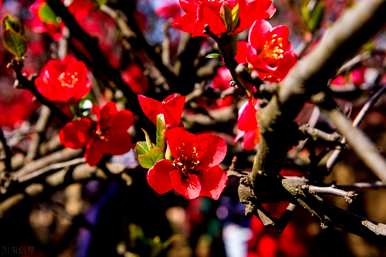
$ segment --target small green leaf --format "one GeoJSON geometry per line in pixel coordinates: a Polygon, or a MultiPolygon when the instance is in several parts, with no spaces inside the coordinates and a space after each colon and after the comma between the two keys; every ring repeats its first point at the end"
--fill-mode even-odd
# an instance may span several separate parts
{"type": "Polygon", "coordinates": [[[60,22],[58,18],[52,9],[51,9],[47,3],[44,3],[39,9],[38,14],[41,21],[45,23],[52,24],[59,24],[60,22]]]}
{"type": "Polygon", "coordinates": [[[232,17],[232,11],[229,7],[225,6],[222,6],[220,13],[222,19],[228,32],[232,31],[233,26],[232,17]]]}
{"type": "Polygon", "coordinates": [[[163,150],[162,150],[158,147],[154,147],[150,149],[150,150],[143,154],[138,155],[138,161],[141,166],[141,167],[149,169],[149,168],[153,167],[156,162],[164,158],[164,155],[163,150]]]}
{"type": "Polygon", "coordinates": [[[206,58],[211,59],[217,59],[221,58],[221,54],[219,53],[209,53],[207,56],[206,54],[206,58]]]}
{"type": "Polygon", "coordinates": [[[240,9],[239,8],[239,4],[235,4],[237,5],[232,9],[231,15],[232,13],[232,31],[238,27],[239,23],[239,13],[240,9]]]}
{"type": "Polygon", "coordinates": [[[21,59],[24,55],[26,51],[26,43],[24,35],[24,30],[22,25],[18,19],[10,15],[6,15],[2,20],[2,24],[3,42],[4,47],[18,59],[21,59]]]}
{"type": "Polygon", "coordinates": [[[150,137],[146,130],[142,129],[143,132],[145,136],[145,141],[149,149],[152,148],[153,144],[151,141],[150,137]]]}
{"type": "Polygon", "coordinates": [[[302,2],[301,9],[301,16],[309,31],[313,32],[320,27],[321,22],[324,16],[325,8],[325,6],[323,2],[314,0],[305,0],[302,2]]]}
{"type": "Polygon", "coordinates": [[[150,149],[145,141],[139,141],[141,142],[137,142],[135,148],[135,152],[136,152],[138,156],[146,153],[149,151],[150,151],[150,149]]]}
{"type": "Polygon", "coordinates": [[[159,114],[158,116],[157,114],[156,132],[156,146],[157,146],[163,151],[165,147],[165,136],[166,126],[165,119],[163,114],[159,114]]]}

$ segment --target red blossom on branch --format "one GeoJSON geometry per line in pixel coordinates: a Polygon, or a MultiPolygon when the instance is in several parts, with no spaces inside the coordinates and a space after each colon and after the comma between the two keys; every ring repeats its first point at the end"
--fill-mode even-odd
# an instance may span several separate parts
{"type": "Polygon", "coordinates": [[[237,128],[240,129],[236,138],[236,141],[242,137],[243,139],[242,145],[243,149],[248,150],[253,150],[259,142],[259,127],[257,121],[256,114],[257,116],[256,100],[251,99],[240,108],[237,124],[237,128]]]}
{"type": "Polygon", "coordinates": [[[34,110],[36,105],[33,101],[33,97],[29,91],[23,90],[18,90],[11,88],[5,87],[4,90],[0,90],[0,127],[15,128],[16,127],[29,117],[34,110]]]}
{"type": "Polygon", "coordinates": [[[184,107],[185,101],[185,96],[182,96],[176,93],[174,93],[165,98],[162,102],[156,100],[142,95],[138,95],[138,99],[141,107],[146,117],[154,123],[156,123],[157,115],[162,113],[165,117],[165,120],[168,127],[174,127],[179,126],[184,107]]]}
{"type": "Polygon", "coordinates": [[[129,110],[117,110],[116,104],[112,102],[109,102],[102,108],[97,107],[93,109],[93,113],[95,116],[95,120],[89,117],[85,117],[69,122],[60,130],[60,142],[66,147],[76,149],[86,147],[85,158],[89,165],[97,165],[104,155],[117,155],[125,153],[131,149],[132,145],[131,136],[129,135],[128,130],[134,123],[134,116],[129,110]]]}
{"type": "Polygon", "coordinates": [[[37,0],[28,8],[31,14],[31,18],[29,19],[28,24],[32,31],[36,33],[47,33],[51,36],[53,40],[58,41],[63,37],[64,24],[56,16],[48,5],[45,0],[37,0]]]}
{"type": "Polygon", "coordinates": [[[261,79],[273,82],[277,82],[282,80],[296,62],[296,56],[288,39],[289,32],[287,26],[283,25],[279,25],[273,28],[270,23],[264,20],[256,20],[251,27],[249,34],[249,40],[248,44],[243,43],[239,43],[236,58],[240,62],[247,62],[251,64],[261,79]]]}
{"type": "Polygon", "coordinates": [[[162,194],[174,190],[188,199],[193,199],[202,196],[207,196],[214,199],[218,199],[226,184],[227,178],[227,174],[219,165],[226,155],[227,147],[225,141],[219,136],[209,133],[204,133],[195,135],[188,132],[182,128],[174,128],[166,131],[166,138],[173,160],[160,160],[148,171],[147,178],[149,184],[157,193],[162,194]]]}
{"type": "Polygon", "coordinates": [[[67,55],[63,60],[49,60],[41,70],[39,75],[36,79],[35,83],[37,88],[41,94],[51,101],[64,103],[70,101],[75,101],[79,100],[87,94],[88,94],[91,88],[91,83],[88,77],[88,71],[86,65],[71,55],[67,55]]]}
{"type": "Polygon", "coordinates": [[[146,92],[148,88],[148,83],[147,79],[144,75],[140,66],[136,64],[130,64],[121,74],[122,78],[130,87],[133,92],[137,94],[142,94],[146,92]]]}
{"type": "Polygon", "coordinates": [[[265,19],[269,18],[274,14],[276,9],[273,5],[271,0],[180,0],[180,5],[185,14],[178,18],[174,21],[174,27],[191,34],[194,36],[205,36],[204,29],[206,25],[209,25],[211,31],[215,34],[220,36],[223,33],[227,32],[238,33],[250,27],[254,20],[259,19],[265,19]]]}

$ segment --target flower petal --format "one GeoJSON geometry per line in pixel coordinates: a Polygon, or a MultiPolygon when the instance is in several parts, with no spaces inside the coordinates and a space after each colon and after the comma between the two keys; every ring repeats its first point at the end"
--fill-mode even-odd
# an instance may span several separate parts
{"type": "Polygon", "coordinates": [[[173,189],[171,182],[170,175],[170,173],[174,170],[176,170],[172,164],[173,163],[169,160],[160,160],[150,169],[149,170],[147,174],[147,180],[151,188],[157,192],[159,194],[163,194],[173,189]]]}
{"type": "Polygon", "coordinates": [[[170,176],[172,185],[176,192],[177,192],[183,196],[188,199],[193,199],[197,198],[200,194],[201,188],[201,184],[199,179],[197,175],[192,174],[188,174],[185,178],[181,176],[181,172],[177,169],[175,169],[170,172],[170,176]]]}
{"type": "Polygon", "coordinates": [[[200,162],[199,167],[202,168],[212,167],[217,165],[221,163],[221,161],[225,158],[227,150],[227,146],[224,139],[214,134],[210,133],[203,133],[197,135],[194,141],[194,144],[197,148],[198,159],[200,162]]]}
{"type": "Polygon", "coordinates": [[[226,185],[227,179],[227,174],[224,170],[219,167],[221,166],[215,166],[206,170],[202,170],[202,174],[200,178],[202,189],[201,188],[200,196],[207,196],[212,198],[213,199],[217,200],[224,189],[226,185]]]}
{"type": "Polygon", "coordinates": [[[85,153],[85,158],[87,163],[91,166],[96,166],[100,161],[105,153],[105,146],[104,146],[102,141],[98,140],[91,140],[87,145],[85,153]]]}
{"type": "Polygon", "coordinates": [[[59,135],[61,143],[66,147],[76,149],[81,148],[85,146],[90,137],[90,130],[93,124],[92,120],[88,118],[80,118],[82,119],[75,120],[68,123],[61,129],[59,135]]]}
{"type": "Polygon", "coordinates": [[[257,111],[253,103],[254,101],[249,100],[249,101],[244,104],[240,109],[239,111],[237,125],[238,129],[245,131],[249,131],[254,130],[258,127],[256,115],[257,111]]]}
{"type": "Polygon", "coordinates": [[[148,119],[154,123],[156,123],[156,119],[157,115],[163,112],[162,103],[154,99],[147,97],[143,95],[138,95],[138,100],[142,110],[148,119]]]}
{"type": "Polygon", "coordinates": [[[165,116],[165,120],[167,125],[171,127],[174,127],[179,125],[184,108],[185,101],[185,97],[175,93],[175,94],[170,95],[162,101],[163,112],[165,116]]]}
{"type": "Polygon", "coordinates": [[[256,20],[253,24],[249,32],[249,42],[251,46],[257,50],[262,49],[265,43],[267,35],[272,29],[272,27],[268,21],[260,19],[261,20],[256,20]]]}
{"type": "Polygon", "coordinates": [[[195,135],[185,130],[184,128],[176,127],[177,128],[168,129],[165,134],[166,134],[167,143],[168,143],[171,153],[174,158],[178,158],[182,152],[187,155],[191,155],[193,151],[193,148],[195,140],[195,135]]]}

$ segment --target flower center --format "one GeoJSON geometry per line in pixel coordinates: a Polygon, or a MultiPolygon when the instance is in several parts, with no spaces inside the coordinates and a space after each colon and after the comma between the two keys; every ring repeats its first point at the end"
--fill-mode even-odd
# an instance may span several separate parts
{"type": "Polygon", "coordinates": [[[284,56],[284,49],[283,38],[277,35],[278,34],[273,34],[271,40],[267,40],[264,45],[261,53],[263,58],[268,60],[274,62],[283,58],[284,56]]]}
{"type": "Polygon", "coordinates": [[[63,72],[59,75],[58,79],[62,87],[64,87],[73,88],[75,85],[79,80],[78,76],[78,72],[71,73],[69,72],[63,72]]]}
{"type": "Polygon", "coordinates": [[[178,157],[173,160],[173,166],[179,170],[180,171],[183,178],[187,178],[189,174],[198,174],[198,172],[197,168],[200,163],[198,159],[198,157],[197,148],[195,147],[192,148],[192,152],[190,153],[185,153],[184,148],[184,144],[182,144],[178,149],[179,155],[178,153],[178,157]]]}

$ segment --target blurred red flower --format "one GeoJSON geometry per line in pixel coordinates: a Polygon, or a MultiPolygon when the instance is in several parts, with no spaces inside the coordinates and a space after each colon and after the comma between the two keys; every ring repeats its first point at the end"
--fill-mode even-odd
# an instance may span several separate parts
{"type": "Polygon", "coordinates": [[[36,0],[29,8],[30,13],[31,12],[32,16],[27,23],[28,27],[30,27],[33,32],[38,33],[47,33],[51,36],[53,40],[57,41],[61,39],[63,35],[64,25],[56,16],[48,5],[45,0],[36,0]]]}
{"type": "Polygon", "coordinates": [[[66,147],[76,149],[86,147],[85,157],[88,164],[93,165],[97,165],[104,155],[117,155],[125,153],[132,147],[131,137],[128,132],[128,129],[134,124],[134,117],[131,111],[125,110],[117,110],[116,104],[112,102],[108,102],[103,108],[96,107],[93,109],[93,113],[96,119],[94,120],[88,117],[84,117],[67,123],[60,131],[60,142],[66,147]]]}
{"type": "Polygon", "coordinates": [[[180,5],[185,14],[177,18],[174,22],[174,26],[178,29],[192,34],[192,36],[205,36],[204,31],[205,24],[209,25],[211,31],[217,35],[227,32],[238,33],[250,27],[254,20],[259,19],[265,19],[269,18],[274,14],[276,10],[272,3],[272,0],[180,0],[180,5]],[[226,17],[227,13],[232,13],[233,24],[225,24],[225,21],[229,19],[226,17]]]}
{"type": "Polygon", "coordinates": [[[1,87],[0,102],[0,127],[16,128],[16,127],[29,117],[35,108],[35,104],[33,101],[33,97],[31,93],[25,90],[23,90],[5,87],[1,87]]]}
{"type": "Polygon", "coordinates": [[[156,123],[157,115],[160,114],[164,114],[165,120],[168,127],[175,127],[179,125],[183,111],[185,102],[185,96],[181,96],[180,94],[174,93],[165,98],[162,102],[156,100],[142,95],[138,95],[139,103],[146,117],[154,123],[156,123]]]}
{"type": "Polygon", "coordinates": [[[251,99],[241,107],[239,111],[237,125],[239,132],[236,138],[236,141],[242,137],[243,137],[242,147],[246,150],[253,150],[259,142],[259,128],[256,117],[257,114],[256,101],[257,100],[251,99]]]}
{"type": "Polygon", "coordinates": [[[181,9],[178,3],[167,3],[159,7],[155,10],[156,14],[161,17],[164,18],[168,19],[169,18],[175,18],[179,16],[181,12],[181,9]]]}
{"type": "Polygon", "coordinates": [[[157,193],[162,194],[174,189],[174,190],[188,199],[194,199],[200,196],[207,196],[214,199],[218,199],[226,184],[227,178],[227,174],[219,165],[226,155],[227,147],[225,141],[219,136],[209,133],[205,133],[194,135],[182,128],[174,128],[166,131],[166,136],[167,142],[170,149],[173,160],[168,160],[164,159],[159,161],[148,171],[147,176],[148,183],[157,193]]]}
{"type": "Polygon", "coordinates": [[[249,34],[249,42],[246,49],[245,43],[239,43],[236,58],[240,61],[246,61],[251,64],[261,79],[273,82],[281,81],[287,74],[297,60],[295,53],[293,52],[291,44],[288,39],[288,33],[289,35],[288,27],[284,25],[279,25],[273,28],[270,23],[264,20],[256,20],[251,27],[249,34]]]}
{"type": "Polygon", "coordinates": [[[88,94],[91,88],[91,83],[88,77],[88,71],[86,65],[71,55],[67,55],[63,60],[49,60],[40,72],[39,76],[36,78],[35,83],[39,92],[48,99],[52,101],[64,103],[70,101],[79,100],[87,94],[88,94]]]}
{"type": "Polygon", "coordinates": [[[137,94],[142,94],[146,92],[148,88],[148,83],[147,79],[144,75],[142,70],[140,66],[136,64],[131,64],[123,71],[122,71],[121,75],[124,82],[128,84],[133,92],[137,94]]]}
{"type": "Polygon", "coordinates": [[[210,85],[213,89],[217,90],[222,91],[229,88],[230,86],[230,82],[232,81],[232,77],[230,72],[227,68],[223,67],[220,67],[217,71],[215,76],[213,79],[211,84],[210,85]]]}

